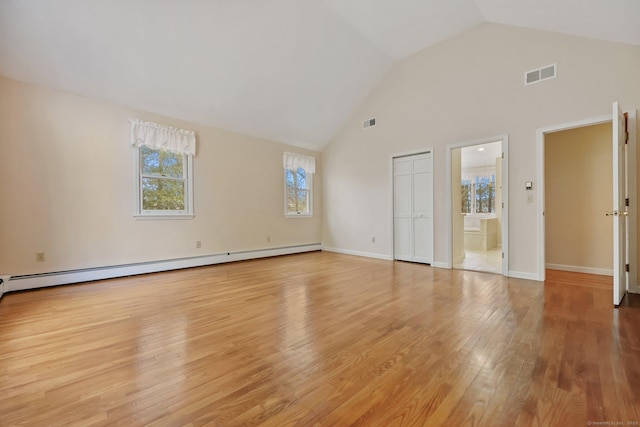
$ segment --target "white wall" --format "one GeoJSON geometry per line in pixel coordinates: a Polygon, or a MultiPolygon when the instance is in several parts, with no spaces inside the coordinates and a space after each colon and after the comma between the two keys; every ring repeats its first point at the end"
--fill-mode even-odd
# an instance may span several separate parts
{"type": "Polygon", "coordinates": [[[170,118],[133,110],[94,100],[0,78],[0,256],[0,274],[20,275],[124,264],[321,242],[321,164],[318,153],[170,118]],[[194,160],[194,220],[137,220],[133,218],[133,152],[129,140],[129,118],[138,118],[197,131],[197,154],[194,160]],[[283,151],[294,151],[317,156],[317,173],[314,181],[314,218],[284,218],[283,151]],[[35,262],[35,252],[46,252],[46,262],[35,262]],[[202,248],[196,248],[196,240],[202,241],[202,248]]]}
{"type": "Polygon", "coordinates": [[[510,272],[521,277],[537,278],[537,244],[536,203],[526,203],[525,181],[536,181],[536,128],[610,114],[612,101],[617,100],[626,108],[636,108],[640,103],[640,47],[496,24],[486,24],[420,52],[395,65],[370,97],[352,116],[332,143],[323,151],[324,185],[323,242],[327,246],[358,252],[389,256],[391,252],[390,201],[390,154],[434,146],[435,262],[446,262],[447,256],[445,189],[445,153],[447,144],[473,140],[508,133],[510,148],[509,224],[510,272]],[[558,78],[524,87],[523,72],[552,63],[558,63],[558,78]],[[377,126],[362,130],[362,120],[376,116],[377,126]],[[375,244],[369,238],[372,232],[377,236],[375,244]]]}

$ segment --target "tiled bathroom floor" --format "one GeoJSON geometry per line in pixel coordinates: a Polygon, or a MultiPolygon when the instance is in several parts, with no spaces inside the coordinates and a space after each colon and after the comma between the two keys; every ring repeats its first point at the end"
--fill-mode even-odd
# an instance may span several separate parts
{"type": "Polygon", "coordinates": [[[465,259],[460,263],[454,265],[454,268],[468,270],[480,271],[493,273],[502,274],[502,260],[501,256],[502,252],[502,248],[496,248],[486,251],[477,251],[465,249],[465,259]]]}

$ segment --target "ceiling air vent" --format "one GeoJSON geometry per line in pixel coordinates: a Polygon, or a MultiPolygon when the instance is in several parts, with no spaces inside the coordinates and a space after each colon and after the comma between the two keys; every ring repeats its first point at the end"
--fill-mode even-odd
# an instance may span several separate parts
{"type": "Polygon", "coordinates": [[[524,84],[528,85],[550,79],[556,77],[556,72],[557,64],[553,64],[544,67],[526,72],[525,75],[524,84]]]}
{"type": "Polygon", "coordinates": [[[375,117],[364,121],[363,124],[363,128],[366,128],[371,127],[376,125],[376,119],[375,117]]]}

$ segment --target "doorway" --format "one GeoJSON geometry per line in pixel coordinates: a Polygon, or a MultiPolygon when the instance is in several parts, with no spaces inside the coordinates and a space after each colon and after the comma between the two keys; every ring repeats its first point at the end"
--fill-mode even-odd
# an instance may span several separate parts
{"type": "Polygon", "coordinates": [[[470,270],[507,275],[508,219],[507,187],[508,177],[507,149],[508,143],[507,134],[480,140],[449,145],[447,153],[447,193],[449,212],[449,268],[470,270]]]}
{"type": "MultiPolygon", "coordinates": [[[[637,235],[637,200],[636,169],[637,156],[636,143],[636,111],[623,114],[617,102],[613,106],[612,115],[589,119],[538,129],[537,133],[538,199],[538,280],[544,281],[546,277],[547,258],[546,243],[546,188],[552,183],[545,183],[546,172],[545,153],[547,136],[556,132],[593,126],[605,123],[612,123],[612,131],[608,140],[612,148],[612,174],[613,184],[610,194],[612,194],[610,208],[599,212],[605,224],[611,223],[610,231],[613,235],[613,304],[617,307],[627,291],[637,292],[637,248],[635,236],[637,235]]],[[[588,241],[590,245],[600,245],[593,239],[588,241]]]]}
{"type": "Polygon", "coordinates": [[[544,142],[545,187],[545,269],[584,273],[603,276],[613,276],[613,235],[611,218],[605,217],[605,212],[610,211],[613,198],[613,177],[611,139],[613,125],[609,122],[546,133],[544,142]]]}

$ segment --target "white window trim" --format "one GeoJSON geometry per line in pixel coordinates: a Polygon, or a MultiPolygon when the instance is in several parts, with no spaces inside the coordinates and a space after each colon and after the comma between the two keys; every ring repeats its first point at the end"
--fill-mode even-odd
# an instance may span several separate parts
{"type": "Polygon", "coordinates": [[[190,219],[194,218],[193,209],[193,155],[189,154],[183,154],[186,158],[186,174],[185,205],[186,209],[183,211],[154,211],[142,209],[142,195],[140,155],[140,147],[134,147],[134,154],[133,158],[134,164],[134,218],[138,220],[145,220],[190,219]]]}
{"type": "Polygon", "coordinates": [[[284,190],[284,214],[285,218],[308,218],[313,217],[313,174],[305,170],[306,174],[306,178],[307,188],[309,196],[309,212],[301,213],[292,213],[288,212],[287,195],[287,170],[284,170],[283,176],[284,190]]]}

